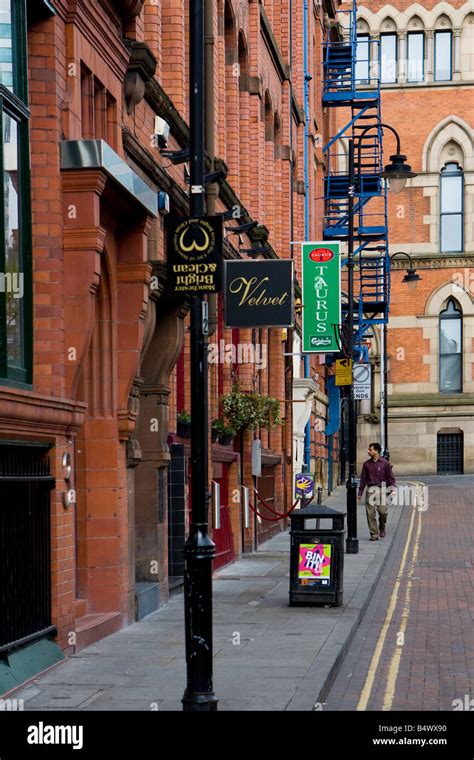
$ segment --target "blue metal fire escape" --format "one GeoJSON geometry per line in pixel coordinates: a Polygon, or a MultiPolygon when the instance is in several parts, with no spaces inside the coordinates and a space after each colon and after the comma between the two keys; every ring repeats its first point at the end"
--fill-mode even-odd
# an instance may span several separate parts
{"type": "MultiPolygon", "coordinates": [[[[346,123],[323,149],[326,154],[327,174],[325,180],[325,210],[324,239],[347,241],[349,228],[348,206],[349,176],[347,153],[343,149],[345,139],[353,141],[355,170],[354,209],[354,336],[355,353],[362,353],[367,361],[367,348],[365,342],[373,325],[388,322],[390,264],[388,244],[387,191],[386,182],[380,177],[383,169],[380,75],[380,54],[378,41],[365,42],[358,55],[357,26],[357,2],[353,0],[352,10],[339,11],[349,17],[349,23],[343,30],[343,40],[334,27],[330,28],[324,45],[324,78],[323,103],[326,108],[338,108],[346,123]]],[[[347,282],[347,260],[343,259],[342,288],[347,282]]],[[[343,303],[342,310],[347,312],[347,303],[343,303]]]]}

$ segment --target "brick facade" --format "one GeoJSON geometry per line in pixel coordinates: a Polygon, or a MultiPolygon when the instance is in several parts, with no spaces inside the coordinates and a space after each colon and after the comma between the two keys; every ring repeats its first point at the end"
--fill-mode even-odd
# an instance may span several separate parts
{"type": "MultiPolygon", "coordinates": [[[[473,293],[467,273],[472,270],[474,251],[473,163],[474,114],[473,95],[474,77],[469,57],[474,19],[471,4],[459,1],[447,3],[426,2],[421,6],[399,1],[390,6],[368,0],[358,5],[359,30],[376,39],[388,29],[397,35],[399,56],[395,84],[382,84],[382,120],[393,126],[400,135],[402,153],[408,155],[408,162],[418,174],[399,195],[389,194],[389,231],[390,253],[404,251],[411,255],[421,280],[413,293],[402,282],[408,263],[406,257],[399,257],[392,262],[391,310],[388,334],[389,374],[389,445],[396,472],[422,475],[437,472],[437,441],[440,434],[462,434],[464,447],[464,472],[472,472],[474,467],[474,429],[472,425],[472,303],[473,293]],[[462,392],[444,393],[439,390],[439,315],[450,297],[454,297],[463,311],[462,392]],[[464,214],[462,251],[440,252],[440,172],[448,161],[457,162],[464,172],[464,214]],[[400,57],[406,46],[406,36],[415,30],[425,35],[425,65],[422,81],[415,83],[406,82],[400,57]],[[436,81],[433,72],[435,50],[433,38],[437,31],[452,31],[452,70],[450,81],[436,81]],[[457,291],[455,285],[460,282],[464,283],[457,291]]],[[[360,420],[360,452],[364,451],[368,442],[379,437],[379,426],[370,423],[362,416],[360,420]]],[[[386,131],[384,150],[386,159],[394,150],[394,137],[386,131]]]]}
{"type": "MultiPolygon", "coordinates": [[[[177,436],[177,412],[190,406],[188,305],[166,288],[163,216],[152,211],[116,179],[100,157],[97,165],[82,165],[84,140],[105,142],[129,170],[151,190],[168,192],[173,215],[186,215],[188,188],[183,164],[174,165],[161,155],[153,137],[156,113],[172,126],[167,148],[181,150],[188,142],[188,14],[185,0],[144,1],[104,0],[54,0],[55,16],[29,19],[28,34],[34,261],[34,376],[32,389],[0,387],[2,439],[40,440],[51,445],[51,468],[57,484],[51,498],[52,623],[56,626],[60,646],[70,653],[135,619],[138,588],[151,590],[163,601],[169,596],[169,558],[177,532],[186,530],[190,483],[182,482],[179,455],[170,479],[170,445],[189,456],[189,442],[177,436]],[[65,479],[63,454],[72,457],[72,478],[65,479]],[[63,507],[64,491],[75,490],[76,504],[63,507]],[[76,164],[67,164],[68,151],[77,149],[76,164]],[[168,510],[173,509],[173,535],[168,532],[168,510]]],[[[286,258],[295,254],[297,278],[301,280],[296,251],[289,243],[304,239],[303,4],[216,0],[213,21],[214,38],[215,154],[227,164],[228,176],[218,184],[217,213],[239,206],[240,223],[253,219],[266,226],[271,255],[286,258]]],[[[264,476],[259,487],[278,511],[288,511],[293,498],[293,367],[302,375],[301,362],[283,354],[293,352],[293,330],[232,331],[222,327],[209,340],[260,346],[268,365],[218,363],[209,366],[210,422],[220,414],[220,396],[234,384],[279,399],[283,425],[262,433],[264,476]]],[[[278,522],[243,530],[239,485],[252,486],[251,449],[252,432],[228,445],[212,444],[210,476],[224,481],[234,557],[283,526],[278,522]]],[[[322,238],[321,204],[323,169],[320,135],[327,136],[333,128],[321,108],[320,48],[327,5],[311,6],[308,35],[314,75],[310,90],[310,221],[309,238],[322,238]]],[[[224,247],[228,257],[253,244],[252,234],[228,236],[224,247]]],[[[316,455],[325,435],[312,431],[312,468],[327,473],[326,455],[316,455]]],[[[325,410],[325,368],[313,361],[320,406],[325,410]]]]}

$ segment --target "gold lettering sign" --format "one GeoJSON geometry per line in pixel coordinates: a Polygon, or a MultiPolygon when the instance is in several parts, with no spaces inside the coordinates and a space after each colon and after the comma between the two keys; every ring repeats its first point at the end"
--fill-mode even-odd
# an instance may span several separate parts
{"type": "Polygon", "coordinates": [[[289,297],[288,289],[278,296],[267,297],[264,283],[269,281],[269,277],[261,277],[263,278],[252,277],[248,279],[242,276],[236,278],[230,282],[229,287],[230,292],[236,294],[243,293],[238,305],[241,306],[245,304],[249,306],[272,306],[283,305],[289,297]]]}
{"type": "Polygon", "coordinates": [[[228,261],[225,265],[226,278],[224,303],[225,325],[229,327],[287,327],[293,325],[293,264],[291,260],[272,259],[256,261],[228,261]]]}

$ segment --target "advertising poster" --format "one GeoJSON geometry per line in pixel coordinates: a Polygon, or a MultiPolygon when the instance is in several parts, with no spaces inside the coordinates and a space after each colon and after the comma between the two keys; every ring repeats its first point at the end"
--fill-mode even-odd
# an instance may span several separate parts
{"type": "Polygon", "coordinates": [[[314,480],[312,476],[306,473],[297,473],[295,479],[295,499],[300,499],[311,500],[314,495],[314,480]]]}
{"type": "Polygon", "coordinates": [[[331,544],[315,544],[300,544],[299,550],[298,578],[301,585],[311,585],[315,584],[322,585],[329,585],[330,581],[331,561],[331,544]]]}

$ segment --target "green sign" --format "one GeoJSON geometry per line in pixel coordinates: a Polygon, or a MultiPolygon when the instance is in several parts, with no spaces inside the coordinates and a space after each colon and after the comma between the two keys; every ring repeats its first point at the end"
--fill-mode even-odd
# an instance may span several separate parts
{"type": "Polygon", "coordinates": [[[303,352],[336,352],[340,350],[337,335],[337,327],[341,322],[341,286],[340,263],[340,242],[307,242],[302,244],[302,263],[303,303],[302,314],[303,352]]]}

